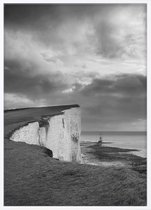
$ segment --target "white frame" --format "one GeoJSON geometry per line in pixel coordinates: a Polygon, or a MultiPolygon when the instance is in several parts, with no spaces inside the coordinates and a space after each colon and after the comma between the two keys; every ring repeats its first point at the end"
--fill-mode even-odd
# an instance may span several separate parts
{"type": "Polygon", "coordinates": [[[0,3],[0,25],[1,29],[0,38],[0,44],[1,48],[0,55],[1,66],[0,77],[0,94],[1,98],[0,103],[0,124],[1,128],[0,133],[0,140],[1,156],[0,161],[1,165],[1,169],[0,190],[1,188],[0,195],[0,208],[15,210],[18,208],[23,209],[34,209],[38,210],[45,209],[61,209],[61,210],[77,208],[75,209],[95,209],[114,210],[118,209],[129,210],[131,209],[136,210],[151,210],[151,131],[150,127],[151,123],[151,99],[150,101],[151,93],[151,68],[150,70],[151,64],[150,60],[151,52],[151,0],[105,0],[75,0],[77,1],[71,0],[62,1],[60,0],[19,0],[1,0],[0,3]],[[74,3],[86,3],[84,4],[91,3],[118,3],[122,4],[127,3],[134,3],[143,4],[141,3],[147,4],[147,59],[147,113],[147,181],[147,206],[141,207],[130,207],[123,207],[119,206],[119,207],[96,206],[88,207],[89,206],[83,207],[55,207],[51,206],[47,207],[25,207],[27,206],[21,207],[7,207],[3,206],[4,204],[3,200],[4,190],[4,178],[3,173],[4,163],[3,165],[4,150],[3,152],[4,146],[3,142],[4,135],[3,131],[4,131],[3,113],[4,107],[4,80],[3,82],[4,75],[3,71],[4,67],[4,53],[2,49],[4,49],[4,36],[3,38],[4,30],[4,14],[3,7],[5,3],[43,3],[41,4],[48,3],[46,4],[55,3],[65,3],[69,4],[74,3]]]}

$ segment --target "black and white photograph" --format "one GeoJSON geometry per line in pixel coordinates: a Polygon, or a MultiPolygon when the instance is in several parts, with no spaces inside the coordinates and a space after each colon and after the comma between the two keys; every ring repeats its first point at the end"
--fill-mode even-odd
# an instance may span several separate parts
{"type": "Polygon", "coordinates": [[[147,62],[148,58],[147,53],[147,3],[119,3],[92,3],[48,3],[3,3],[4,19],[4,53],[3,57],[4,69],[4,155],[4,177],[3,194],[4,206],[26,207],[33,206],[87,206],[114,207],[118,206],[125,207],[137,206],[146,207],[148,202],[147,195],[148,184],[147,179],[148,162],[147,151],[148,147],[147,140],[147,81],[148,73],[147,62]]]}

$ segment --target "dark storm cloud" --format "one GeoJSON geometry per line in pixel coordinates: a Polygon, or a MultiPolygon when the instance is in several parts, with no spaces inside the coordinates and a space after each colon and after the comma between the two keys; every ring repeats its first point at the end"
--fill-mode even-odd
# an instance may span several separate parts
{"type": "Polygon", "coordinates": [[[127,97],[119,98],[106,95],[107,96],[102,96],[98,99],[94,98],[90,99],[94,102],[93,104],[85,105],[82,110],[82,118],[85,125],[86,123],[85,128],[90,130],[93,123],[93,129],[96,130],[101,130],[105,129],[109,130],[113,130],[116,128],[118,131],[117,127],[122,130],[133,130],[146,129],[144,128],[140,128],[139,126],[134,129],[134,128],[131,123],[134,122],[138,122],[140,118],[142,121],[146,119],[146,98],[142,98],[140,97],[133,99],[135,98],[127,97]],[[90,123],[91,125],[89,128],[87,128],[87,127],[90,123]],[[122,124],[126,125],[124,126],[126,127],[122,128],[122,124]],[[106,126],[110,125],[110,127],[109,128],[106,126]]]}
{"type": "Polygon", "coordinates": [[[70,4],[70,5],[57,4],[59,5],[53,4],[45,4],[41,5],[35,4],[37,5],[31,4],[21,4],[15,5],[5,4],[5,14],[4,12],[5,18],[5,24],[8,25],[15,25],[24,28],[24,27],[31,28],[37,28],[46,27],[48,22],[61,24],[64,20],[68,20],[69,16],[74,19],[75,18],[79,19],[82,17],[90,17],[94,16],[96,12],[100,11],[103,13],[104,9],[110,7],[110,6],[103,5],[103,7],[98,7],[98,5],[81,5],[83,4],[78,5],[78,4],[74,5],[70,4]]]}
{"type": "MultiPolygon", "coordinates": [[[[139,31],[135,31],[136,26],[133,32],[130,30],[126,20],[124,24],[121,22],[117,24],[120,19],[118,21],[117,16],[114,22],[112,20],[112,15],[116,17],[116,11],[122,9],[122,6],[117,4],[116,5],[112,4],[95,5],[53,5],[55,4],[47,5],[35,5],[5,5],[5,27],[14,30],[20,30],[32,34],[34,40],[37,40],[46,45],[55,45],[55,47],[60,47],[61,44],[62,46],[67,39],[71,39],[73,33],[78,33],[77,26],[81,24],[85,27],[85,24],[88,24],[94,32],[89,36],[85,34],[85,38],[88,39],[90,45],[95,45],[95,53],[103,56],[109,58],[115,58],[123,56],[132,56],[136,57],[138,56],[135,44],[136,46],[138,38],[140,40],[140,35],[139,31]],[[124,32],[123,39],[121,39],[121,27],[124,32]]],[[[132,5],[128,4],[124,6],[126,7],[131,17],[135,6],[136,13],[140,14],[141,13],[146,11],[146,7],[142,5],[132,5]]],[[[74,45],[74,39],[73,42],[74,45]]]]}
{"type": "Polygon", "coordinates": [[[137,121],[137,119],[146,119],[146,77],[139,75],[120,75],[114,78],[106,79],[94,79],[92,83],[84,88],[82,92],[83,97],[90,98],[89,104],[84,104],[83,115],[85,122],[91,121],[97,126],[101,120],[104,124],[104,125],[109,123],[113,124],[128,123],[132,122],[137,121]]]}
{"type": "Polygon", "coordinates": [[[69,16],[74,19],[76,19],[74,18],[80,19],[81,17],[90,19],[94,17],[100,12],[104,15],[107,13],[110,13],[111,18],[112,16],[113,11],[121,10],[124,6],[125,9],[130,7],[131,8],[138,11],[143,8],[144,11],[146,11],[146,5],[144,4],[112,4],[5,4],[4,10],[5,24],[12,25],[12,24],[17,25],[20,27],[29,27],[33,28],[33,26],[35,27],[46,26],[49,21],[54,22],[59,24],[59,21],[61,24],[64,20],[68,20],[69,16]]]}
{"type": "Polygon", "coordinates": [[[4,16],[5,18],[5,25],[13,28],[16,27],[18,27],[22,29],[26,28],[27,29],[32,29],[34,30],[36,28],[40,30],[45,28],[46,27],[46,23],[44,20],[48,21],[47,18],[49,15],[49,20],[52,21],[53,21],[54,18],[59,20],[59,14],[56,13],[56,6],[52,5],[50,6],[46,5],[22,4],[5,4],[4,16]]]}
{"type": "Polygon", "coordinates": [[[42,75],[31,75],[31,69],[36,68],[36,66],[30,66],[30,68],[24,68],[20,63],[13,61],[8,61],[4,63],[8,64],[7,65],[7,70],[5,70],[4,79],[4,88],[6,93],[15,93],[24,95],[28,97],[29,98],[34,99],[38,97],[40,100],[40,98],[44,98],[49,92],[50,96],[51,94],[56,93],[65,89],[69,86],[62,81],[62,77],[60,74],[54,73],[47,75],[48,74],[42,75]]]}
{"type": "Polygon", "coordinates": [[[93,100],[95,101],[95,108],[92,104],[92,106],[85,107],[85,115],[93,119],[95,120],[93,121],[98,121],[101,119],[100,118],[105,120],[102,121],[107,122],[121,122],[134,121],[137,119],[141,118],[145,119],[146,117],[146,98],[144,97],[125,97],[120,98],[113,96],[104,95],[97,99],[94,98],[93,100]]]}
{"type": "Polygon", "coordinates": [[[87,86],[82,90],[82,94],[85,95],[89,96],[92,95],[100,95],[105,93],[106,94],[121,94],[124,96],[138,96],[146,93],[146,77],[142,75],[124,74],[123,74],[109,78],[103,79],[94,79],[92,83],[87,86]]]}
{"type": "MultiPolygon", "coordinates": [[[[60,37],[65,35],[63,34],[58,34],[58,28],[66,23],[72,22],[72,20],[76,22],[75,23],[82,18],[87,17],[89,18],[94,15],[98,8],[97,6],[90,6],[74,5],[76,6],[69,5],[65,6],[60,4],[61,5],[37,5],[28,4],[26,5],[5,5],[5,27],[14,30],[20,30],[29,32],[34,34],[34,38],[39,40],[43,43],[47,45],[54,42],[61,42],[64,37],[60,37]]],[[[70,30],[69,33],[71,33],[70,30]]]]}

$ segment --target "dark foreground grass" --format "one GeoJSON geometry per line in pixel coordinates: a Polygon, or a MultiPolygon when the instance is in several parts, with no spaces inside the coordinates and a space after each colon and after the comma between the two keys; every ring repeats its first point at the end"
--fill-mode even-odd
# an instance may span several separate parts
{"type": "Polygon", "coordinates": [[[105,206],[139,206],[146,205],[146,181],[144,176],[137,172],[127,167],[122,168],[108,167],[100,167],[87,165],[83,165],[72,163],[62,162],[53,159],[46,154],[43,148],[36,146],[12,142],[5,139],[5,172],[4,179],[5,183],[4,194],[4,205],[9,206],[52,206],[74,206],[91,205],[98,206],[96,205],[105,206]]]}

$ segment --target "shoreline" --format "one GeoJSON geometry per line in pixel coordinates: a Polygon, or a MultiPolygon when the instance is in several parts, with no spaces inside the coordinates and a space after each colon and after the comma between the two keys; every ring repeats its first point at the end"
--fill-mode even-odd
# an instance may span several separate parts
{"type": "Polygon", "coordinates": [[[147,167],[147,159],[146,157],[142,157],[131,153],[132,152],[139,151],[136,149],[125,149],[117,147],[111,147],[107,145],[111,142],[107,142],[101,144],[103,145],[100,145],[96,142],[81,142],[81,147],[84,163],[87,164],[99,166],[110,167],[122,168],[123,167],[131,169],[137,171],[146,175],[147,167]]]}

